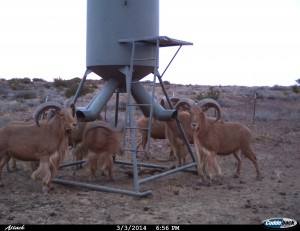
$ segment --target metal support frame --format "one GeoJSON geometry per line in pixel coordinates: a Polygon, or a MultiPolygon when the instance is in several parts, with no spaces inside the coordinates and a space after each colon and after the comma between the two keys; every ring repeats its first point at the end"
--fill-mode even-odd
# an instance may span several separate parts
{"type": "MultiPolygon", "coordinates": [[[[129,165],[133,167],[133,171],[134,191],[127,190],[97,185],[88,183],[84,183],[61,179],[52,179],[53,183],[63,184],[78,187],[80,187],[108,192],[117,193],[134,196],[147,196],[152,194],[152,190],[148,190],[140,193],[139,185],[180,171],[184,171],[194,167],[196,167],[195,159],[189,143],[183,129],[180,121],[176,117],[176,121],[192,159],[193,163],[171,169],[169,166],[165,166],[153,164],[139,163],[137,161],[137,150],[132,147],[136,147],[134,131],[134,119],[132,109],[131,95],[129,95],[131,91],[134,55],[135,51],[135,42],[142,42],[156,44],[156,56],[154,60],[155,62],[153,74],[153,78],[152,99],[150,107],[150,119],[152,118],[155,87],[156,78],[158,78],[164,94],[170,107],[173,108],[163,83],[162,77],[183,45],[192,45],[192,43],[171,39],[165,36],[159,36],[161,37],[137,39],[122,39],[118,41],[121,42],[132,43],[132,55],[130,67],[126,66],[120,70],[126,77],[127,105],[125,119],[126,124],[129,115],[129,121],[130,135],[132,158],[132,162],[125,161],[121,161],[114,159],[114,163],[117,164],[129,165]],[[159,47],[163,47],[165,46],[179,46],[178,49],[164,71],[162,75],[159,75],[157,62],[158,58],[159,47]],[[138,174],[138,166],[141,166],[151,168],[158,168],[164,170],[163,172],[143,179],[139,179],[138,174]]],[[[76,92],[73,102],[75,104],[78,98],[87,76],[91,71],[87,69],[76,92]]],[[[117,127],[119,98],[119,91],[117,90],[115,118],[115,125],[117,127]]],[[[86,161],[77,161],[72,163],[62,164],[59,169],[70,166],[84,163],[86,161]]],[[[147,145],[150,145],[151,123],[151,119],[149,121],[148,140],[147,145]]],[[[125,142],[125,138],[123,138],[123,142],[125,142]]]]}

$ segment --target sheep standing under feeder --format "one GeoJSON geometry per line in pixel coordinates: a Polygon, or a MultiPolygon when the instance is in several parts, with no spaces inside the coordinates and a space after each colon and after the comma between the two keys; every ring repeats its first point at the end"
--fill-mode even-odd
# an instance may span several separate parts
{"type": "MultiPolygon", "coordinates": [[[[136,149],[137,151],[142,145],[142,150],[146,152],[146,147],[148,140],[148,132],[149,122],[150,122],[148,117],[143,116],[136,121],[136,124],[137,128],[141,128],[137,131],[139,131],[140,138],[137,144],[136,149]]],[[[167,139],[167,140],[170,146],[170,143],[167,136],[166,135],[166,125],[165,121],[160,121],[158,120],[153,118],[151,122],[151,132],[150,137],[156,140],[157,139],[167,139]]],[[[163,97],[160,102],[161,106],[166,109],[170,109],[171,107],[169,106],[165,97],[163,97]]],[[[179,98],[175,97],[171,97],[170,100],[172,107],[179,101],[179,98]]],[[[169,158],[173,158],[174,157],[174,153],[172,148],[171,147],[169,154],[169,158]]],[[[150,155],[150,153],[146,153],[148,158],[150,155]]]]}
{"type": "Polygon", "coordinates": [[[230,155],[232,152],[239,162],[236,174],[236,176],[240,176],[241,163],[241,159],[238,153],[240,151],[251,160],[255,167],[257,176],[256,177],[257,180],[261,180],[261,174],[256,157],[251,147],[252,137],[251,130],[241,123],[237,122],[223,122],[219,121],[221,113],[220,105],[216,101],[209,99],[206,100],[205,107],[202,103],[200,108],[195,102],[188,99],[185,99],[178,102],[177,107],[186,106],[190,114],[190,125],[193,132],[193,139],[196,151],[197,167],[198,173],[200,177],[200,183],[202,183],[210,185],[214,176],[220,174],[220,168],[216,159],[217,155],[230,155]],[[204,112],[212,107],[215,108],[217,113],[217,118],[214,120],[207,118],[204,112]]]}
{"type": "Polygon", "coordinates": [[[3,167],[7,164],[10,158],[14,158],[18,160],[27,161],[39,161],[39,168],[31,174],[33,179],[42,178],[43,183],[42,188],[43,192],[47,193],[50,188],[50,184],[54,174],[64,159],[68,143],[69,130],[78,128],[75,120],[69,110],[59,103],[53,102],[48,102],[38,106],[34,114],[34,119],[35,123],[23,124],[10,124],[0,129],[0,184],[2,184],[1,179],[3,167]],[[52,109],[53,117],[48,121],[43,121],[39,123],[39,116],[49,109],[52,109]]]}
{"type": "Polygon", "coordinates": [[[94,121],[87,124],[82,137],[82,149],[85,154],[84,158],[86,161],[83,166],[90,169],[90,180],[91,182],[95,181],[96,177],[96,170],[99,169],[103,172],[108,169],[108,174],[110,179],[113,179],[113,172],[112,174],[113,166],[113,154],[121,154],[121,149],[122,131],[115,128],[106,122],[102,121],[94,121]]]}

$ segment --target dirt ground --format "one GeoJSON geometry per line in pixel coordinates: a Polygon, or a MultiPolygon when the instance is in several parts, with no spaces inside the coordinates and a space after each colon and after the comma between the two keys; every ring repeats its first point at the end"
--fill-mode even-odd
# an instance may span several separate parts
{"type": "MultiPolygon", "coordinates": [[[[279,98],[259,100],[256,107],[257,119],[252,124],[253,108],[253,97],[243,94],[242,89],[240,93],[223,95],[224,114],[227,120],[243,122],[253,131],[253,146],[263,177],[262,181],[256,181],[255,167],[250,160],[243,158],[243,164],[240,178],[233,178],[236,167],[236,162],[233,156],[218,156],[218,161],[223,173],[215,179],[210,187],[197,185],[198,176],[194,172],[180,171],[139,185],[140,193],[151,189],[152,195],[141,197],[101,191],[59,184],[54,184],[55,188],[47,195],[43,195],[41,191],[41,181],[34,182],[31,178],[31,170],[25,162],[17,161],[18,171],[9,172],[4,168],[3,173],[3,180],[4,186],[0,188],[0,224],[259,224],[265,219],[277,217],[285,217],[300,221],[300,127],[300,98],[290,100],[279,98]]],[[[126,173],[128,167],[116,163],[113,170],[115,179],[113,182],[98,172],[96,184],[102,186],[134,191],[134,182],[132,177],[126,173]]],[[[165,140],[151,140],[151,160],[143,160],[143,163],[151,163],[170,167],[177,164],[176,160],[160,161],[168,158],[169,150],[165,140]]],[[[61,169],[57,172],[55,178],[89,183],[89,172],[84,169],[75,170],[72,166],[61,169]]],[[[150,172],[144,167],[139,175],[139,180],[159,172],[150,172]]],[[[132,160],[130,156],[117,157],[117,160],[132,160]]]]}

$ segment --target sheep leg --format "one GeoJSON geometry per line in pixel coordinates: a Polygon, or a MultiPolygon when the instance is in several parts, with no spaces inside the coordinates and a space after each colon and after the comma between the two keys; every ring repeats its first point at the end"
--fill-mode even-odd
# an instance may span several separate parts
{"type": "Polygon", "coordinates": [[[238,150],[236,151],[234,151],[233,154],[236,159],[238,163],[236,172],[234,176],[236,178],[238,178],[240,176],[240,172],[242,164],[242,160],[241,155],[240,155],[238,150]]]}
{"type": "MultiPolygon", "coordinates": [[[[199,183],[199,185],[203,185],[205,181],[204,174],[204,170],[203,172],[204,168],[202,167],[204,167],[202,163],[201,162],[201,156],[200,156],[201,154],[199,149],[200,145],[199,143],[197,144],[195,144],[196,160],[197,170],[199,177],[198,185],[199,183]]],[[[198,142],[197,139],[196,142],[198,142]]]]}
{"type": "Polygon", "coordinates": [[[112,169],[113,165],[113,161],[112,156],[108,153],[104,153],[103,156],[103,161],[102,170],[104,171],[106,168],[108,171],[108,175],[110,180],[114,180],[112,169]]]}
{"type": "Polygon", "coordinates": [[[9,162],[11,158],[9,155],[7,161],[4,162],[8,162],[7,163],[6,167],[7,165],[7,171],[10,172],[11,172],[11,168],[10,167],[9,162]]]}
{"type": "Polygon", "coordinates": [[[9,159],[7,163],[7,170],[8,172],[12,171],[16,171],[17,169],[16,164],[16,160],[13,158],[11,158],[9,156],[9,159]],[[12,161],[12,168],[10,168],[9,161],[11,159],[12,161]]]}
{"type": "Polygon", "coordinates": [[[176,160],[176,158],[172,149],[173,148],[170,148],[169,157],[170,160],[176,160]]]}
{"type": "Polygon", "coordinates": [[[207,154],[205,162],[205,171],[208,179],[207,182],[207,186],[211,186],[213,177],[221,174],[221,170],[219,164],[217,162],[216,153],[214,152],[208,152],[205,154],[207,154]]]}
{"type": "MultiPolygon", "coordinates": [[[[75,161],[78,161],[82,159],[81,152],[81,146],[80,144],[76,144],[76,145],[73,149],[73,157],[75,161]]],[[[75,169],[79,169],[83,167],[82,166],[80,163],[80,165],[76,165],[75,168],[75,169]]]]}
{"type": "Polygon", "coordinates": [[[89,152],[87,157],[87,161],[84,163],[84,167],[89,167],[90,171],[90,182],[95,182],[96,176],[96,172],[98,160],[97,154],[93,152],[89,152]]]}
{"type": "Polygon", "coordinates": [[[52,176],[50,168],[49,160],[49,156],[42,156],[40,159],[40,163],[38,168],[37,170],[33,172],[31,176],[33,180],[36,180],[38,178],[42,178],[43,183],[42,188],[42,192],[45,194],[47,194],[49,190],[49,185],[52,179],[52,176]]]}
{"type": "Polygon", "coordinates": [[[261,173],[258,165],[257,159],[255,155],[250,147],[248,147],[245,149],[241,151],[251,160],[255,167],[257,175],[256,178],[257,181],[261,181],[262,179],[261,173]]]}
{"type": "Polygon", "coordinates": [[[12,159],[12,170],[15,171],[17,170],[16,160],[13,158],[12,159]]]}
{"type": "Polygon", "coordinates": [[[8,164],[10,157],[9,155],[5,154],[0,160],[0,187],[4,186],[3,185],[2,178],[2,173],[3,167],[7,164],[8,164]]]}

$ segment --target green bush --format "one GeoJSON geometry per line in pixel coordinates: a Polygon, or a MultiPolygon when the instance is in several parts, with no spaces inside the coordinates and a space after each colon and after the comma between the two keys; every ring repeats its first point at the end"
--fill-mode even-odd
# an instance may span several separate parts
{"type": "Polygon", "coordinates": [[[26,77],[24,78],[13,78],[9,80],[8,79],[8,83],[11,88],[11,89],[16,90],[19,88],[23,88],[24,87],[19,87],[24,84],[29,84],[31,83],[31,79],[26,77]]]}
{"type": "Polygon", "coordinates": [[[67,81],[66,80],[62,80],[59,76],[59,78],[55,78],[54,81],[54,87],[59,88],[63,87],[64,88],[68,86],[67,81]]]}
{"type": "MultiPolygon", "coordinates": [[[[65,95],[68,99],[69,98],[75,95],[78,87],[79,85],[80,84],[73,83],[72,86],[65,91],[65,95]]],[[[84,84],[83,88],[82,88],[79,96],[82,96],[87,94],[90,93],[94,92],[95,88],[85,85],[84,84]]]]}
{"type": "Polygon", "coordinates": [[[195,100],[199,100],[197,101],[207,98],[211,98],[215,100],[217,100],[218,99],[220,95],[220,90],[218,89],[213,88],[215,87],[209,87],[209,90],[208,91],[203,93],[201,92],[196,95],[195,100]]]}
{"type": "Polygon", "coordinates": [[[300,86],[294,85],[292,87],[292,91],[297,94],[300,93],[300,86]]]}
{"type": "Polygon", "coordinates": [[[40,78],[33,78],[32,81],[35,82],[46,82],[44,79],[40,78]]]}

